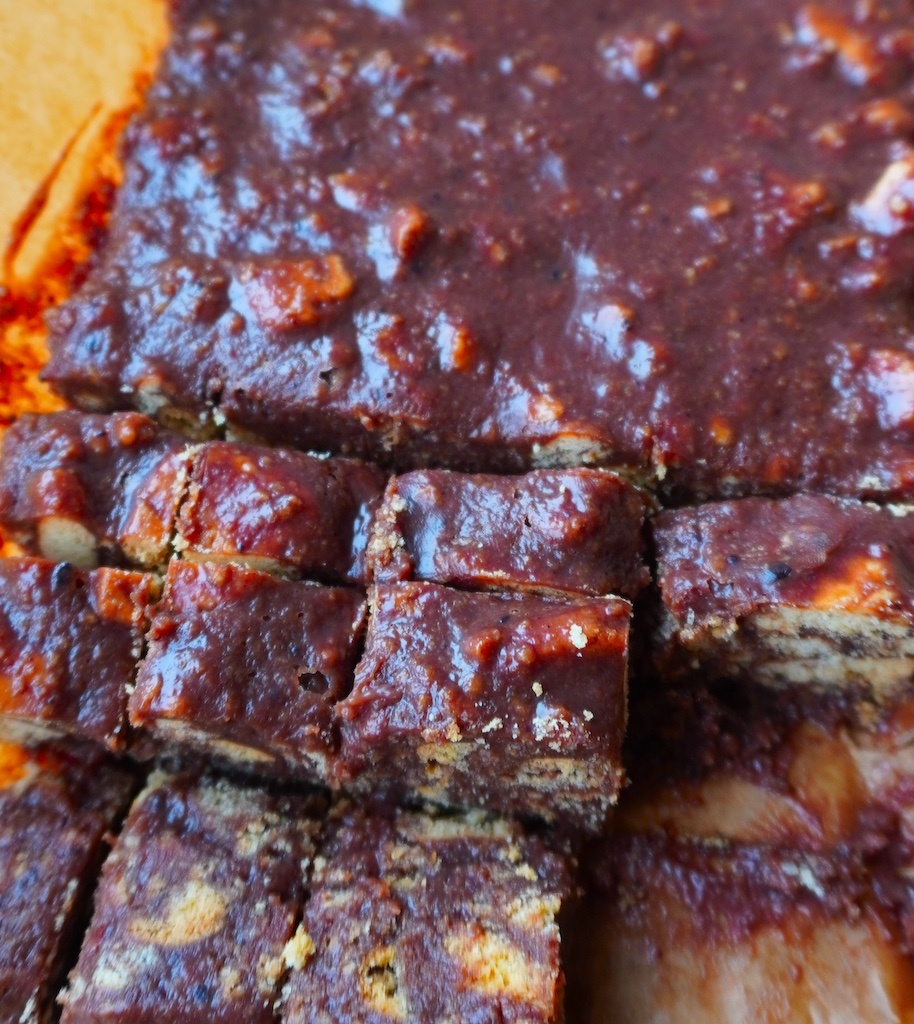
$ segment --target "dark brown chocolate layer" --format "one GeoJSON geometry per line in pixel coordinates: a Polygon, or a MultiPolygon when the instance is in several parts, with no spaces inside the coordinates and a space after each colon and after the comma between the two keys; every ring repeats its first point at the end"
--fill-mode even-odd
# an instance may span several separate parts
{"type": "Polygon", "coordinates": [[[101,562],[157,567],[169,558],[171,535],[185,482],[186,460],[183,454],[187,442],[136,413],[119,413],[108,417],[68,411],[39,416],[26,413],[4,433],[0,473],[0,529],[27,550],[56,561],[68,561],[89,569],[101,562]]]}
{"type": "Polygon", "coordinates": [[[377,586],[370,596],[371,612],[365,653],[358,667],[354,691],[337,709],[342,721],[342,763],[354,785],[387,780],[392,787],[423,797],[465,806],[486,806],[599,828],[622,780],[621,747],[625,727],[628,633],[631,606],[625,600],[593,598],[563,601],[466,593],[424,582],[377,586]]]}
{"type": "Polygon", "coordinates": [[[813,495],[802,495],[778,501],[754,498],[662,512],[653,521],[660,581],[666,606],[679,621],[690,616],[697,625],[724,617],[737,618],[765,605],[784,603],[815,608],[847,608],[851,610],[884,607],[886,613],[914,615],[914,516],[905,509],[880,508],[870,504],[813,495]]]}
{"type": "Polygon", "coordinates": [[[468,1024],[557,1024],[561,1019],[562,977],[556,914],[570,887],[566,866],[539,841],[526,836],[516,827],[479,818],[436,819],[401,813],[387,818],[350,809],[334,822],[315,871],[313,890],[297,938],[300,961],[293,964],[282,1005],[285,1024],[361,1024],[393,1020],[441,1024],[458,1021],[468,1024]]]}
{"type": "Polygon", "coordinates": [[[48,1024],[55,1019],[54,1001],[71,953],[71,947],[86,897],[91,893],[101,857],[105,833],[130,798],[131,776],[97,757],[82,761],[50,750],[28,751],[14,745],[0,744],[0,1023],[5,1024],[48,1024]]]}
{"type": "Polygon", "coordinates": [[[373,529],[369,555],[371,575],[379,583],[414,579],[461,587],[634,597],[650,579],[643,558],[642,530],[646,503],[635,488],[614,474],[599,469],[537,471],[517,477],[475,476],[445,471],[419,471],[392,478],[373,529]]]}
{"type": "Polygon", "coordinates": [[[281,580],[263,573],[229,564],[195,564],[175,560],[169,567],[163,599],[156,608],[148,638],[148,646],[129,705],[131,723],[150,732],[160,745],[219,756],[257,771],[287,771],[323,782],[329,774],[327,760],[339,747],[333,706],[350,692],[365,616],[364,599],[352,590],[281,580]]]}
{"type": "Polygon", "coordinates": [[[90,571],[74,569],[71,565],[30,558],[0,559],[0,731],[8,738],[42,738],[45,734],[65,733],[119,750],[125,742],[127,690],[133,684],[149,607],[157,588],[154,576],[108,568],[90,571]]]}
{"type": "Polygon", "coordinates": [[[292,451],[213,441],[197,449],[187,496],[181,510],[176,545],[187,557],[197,560],[236,560],[257,568],[331,582],[366,584],[365,552],[370,524],[387,478],[378,469],[353,460],[327,459],[292,451]]]}
{"type": "Polygon", "coordinates": [[[106,244],[77,297],[55,318],[48,380],[87,408],[136,406],[168,417],[177,407],[195,427],[212,412],[280,443],[469,469],[600,462],[627,466],[677,492],[717,494],[822,489],[863,496],[909,496],[914,488],[910,283],[914,261],[910,11],[906,1],[803,3],[798,0],[746,0],[734,5],[572,0],[434,3],[267,0],[232,5],[190,0],[175,7],[175,32],[143,108],[123,139],[125,173],[106,244]]]}
{"type": "Polygon", "coordinates": [[[198,1024],[203,1019],[221,1024],[275,1024],[274,1007],[287,965],[284,954],[300,912],[319,827],[320,805],[306,798],[281,797],[219,781],[156,775],[135,803],[105,868],[95,902],[94,916],[63,999],[63,1024],[198,1024]]]}

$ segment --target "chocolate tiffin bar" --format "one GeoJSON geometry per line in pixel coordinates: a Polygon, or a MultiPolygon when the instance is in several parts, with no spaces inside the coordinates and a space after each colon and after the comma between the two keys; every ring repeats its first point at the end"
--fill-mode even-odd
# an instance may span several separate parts
{"type": "Polygon", "coordinates": [[[628,634],[631,605],[622,599],[599,597],[556,602],[535,597],[469,593],[424,582],[379,586],[370,593],[371,612],[365,652],[359,664],[352,694],[337,707],[342,721],[342,765],[356,791],[387,786],[394,791],[459,806],[485,806],[598,828],[618,793],[623,777],[621,750],[626,718],[628,634]]]}
{"type": "Polygon", "coordinates": [[[660,660],[670,673],[699,671],[707,675],[749,678],[775,686],[803,685],[819,689],[856,689],[879,702],[896,697],[914,679],[914,516],[908,508],[875,505],[814,495],[800,495],[782,500],[750,498],[664,512],[654,521],[659,583],[663,599],[663,618],[659,640],[660,660]]]}

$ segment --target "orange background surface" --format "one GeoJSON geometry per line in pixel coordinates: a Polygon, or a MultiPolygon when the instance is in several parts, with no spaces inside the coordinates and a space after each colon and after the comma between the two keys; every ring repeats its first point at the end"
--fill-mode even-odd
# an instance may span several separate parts
{"type": "Polygon", "coordinates": [[[7,238],[11,226],[70,141],[78,138],[40,227],[16,264],[17,273],[26,274],[33,270],[54,229],[56,219],[66,208],[82,178],[102,156],[97,145],[113,114],[135,101],[137,81],[148,75],[167,33],[164,0],[10,0],[0,4],[0,233],[7,238]]]}
{"type": "Polygon", "coordinates": [[[26,409],[46,411],[60,406],[60,401],[36,377],[46,357],[42,310],[65,295],[72,269],[89,255],[82,226],[94,220],[83,216],[81,199],[94,194],[99,183],[119,180],[115,138],[125,112],[135,107],[167,35],[166,0],[0,0],[0,252],[5,256],[0,263],[0,428],[26,409]]]}

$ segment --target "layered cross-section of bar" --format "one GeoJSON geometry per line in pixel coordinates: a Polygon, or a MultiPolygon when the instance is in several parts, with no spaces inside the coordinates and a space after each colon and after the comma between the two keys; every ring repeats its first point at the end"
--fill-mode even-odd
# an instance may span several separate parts
{"type": "Polygon", "coordinates": [[[622,780],[621,749],[625,725],[630,603],[618,598],[583,598],[572,601],[552,601],[536,597],[467,593],[424,582],[377,586],[370,596],[372,615],[352,694],[340,704],[343,771],[357,789],[381,784],[428,799],[465,806],[489,806],[597,828],[616,797],[622,780]]]}
{"type": "Polygon", "coordinates": [[[648,581],[641,536],[646,504],[639,491],[617,475],[604,470],[582,469],[558,471],[535,471],[521,476],[501,477],[431,470],[408,473],[391,479],[375,522],[369,552],[370,573],[377,582],[420,580],[467,588],[513,589],[543,593],[635,596],[648,581]]]}
{"type": "Polygon", "coordinates": [[[301,911],[322,814],[321,804],[310,798],[273,795],[263,790],[207,778],[155,775],[137,799],[105,868],[96,897],[94,914],[76,966],[62,998],[64,1024],[198,1024],[203,1019],[224,1024],[271,1024],[286,965],[286,951],[301,911]]]}
{"type": "Polygon", "coordinates": [[[195,563],[172,561],[148,637],[148,646],[129,705],[130,722],[153,736],[160,746],[223,759],[256,771],[288,773],[316,781],[328,781],[339,744],[334,707],[350,691],[365,619],[365,601],[357,591],[278,579],[259,571],[228,563],[195,563]]]}
{"type": "Polygon", "coordinates": [[[0,558],[0,736],[26,742],[54,735],[69,735],[121,751],[125,745],[127,693],[133,682],[151,604],[157,589],[156,578],[148,574],[109,568],[86,570],[37,558],[0,558]]]}
{"type": "Polygon", "coordinates": [[[0,744],[0,1020],[5,1024],[47,1024],[56,1019],[54,1001],[65,972],[75,954],[71,946],[79,940],[78,929],[100,865],[106,832],[130,799],[131,776],[100,758],[78,760],[50,749],[28,750],[12,744],[0,744]]]}
{"type": "Polygon", "coordinates": [[[0,559],[0,697],[0,733],[30,742],[61,734],[145,756],[160,750],[198,760],[213,757],[256,774],[283,775],[365,792],[383,790],[459,806],[476,806],[563,820],[573,826],[598,827],[622,784],[621,747],[625,726],[630,603],[620,598],[546,599],[538,596],[472,593],[420,582],[374,587],[365,649],[366,602],[358,590],[284,579],[231,563],[170,562],[161,599],[156,576],[119,569],[81,570],[35,558],[0,559]]]}
{"type": "Polygon", "coordinates": [[[914,516],[908,508],[880,507],[822,496],[802,495],[782,500],[748,499],[665,512],[654,520],[659,580],[663,596],[662,661],[668,670],[752,678],[775,686],[854,687],[875,700],[891,698],[914,677],[914,516]]]}
{"type": "Polygon", "coordinates": [[[562,1019],[562,976],[557,913],[569,889],[568,866],[540,841],[523,834],[519,827],[478,817],[433,818],[400,812],[383,816],[349,808],[336,814],[315,870],[313,889],[300,929],[289,949],[296,953],[283,999],[283,1024],[362,1024],[367,1021],[421,1021],[425,1024],[497,1020],[510,1024],[555,1024],[562,1019]]]}
{"type": "Polygon", "coordinates": [[[198,773],[154,774],[134,804],[102,872],[91,921],[66,989],[60,994],[63,1024],[195,1024],[202,1019],[230,1024],[363,1024],[367,1021],[420,1020],[429,1024],[497,1020],[519,1024],[558,1024],[562,1019],[563,978],[557,913],[572,890],[570,860],[518,825],[477,813],[428,816],[376,804],[371,809],[341,801],[328,814],[321,799],[273,791],[198,773]]]}

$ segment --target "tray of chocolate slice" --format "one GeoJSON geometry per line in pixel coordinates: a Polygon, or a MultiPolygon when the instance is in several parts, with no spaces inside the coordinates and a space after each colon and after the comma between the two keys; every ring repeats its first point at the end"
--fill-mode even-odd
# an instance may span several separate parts
{"type": "Polygon", "coordinates": [[[908,0],[641,0],[117,0],[0,10],[5,255],[0,300],[0,1024],[902,1024],[914,1018],[914,11],[908,0]]]}

